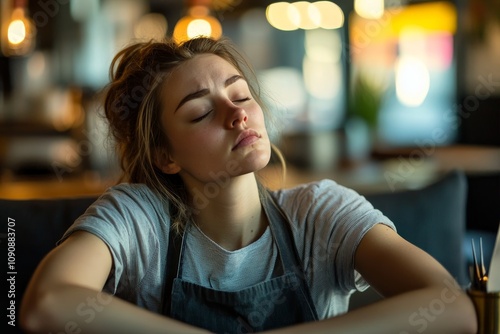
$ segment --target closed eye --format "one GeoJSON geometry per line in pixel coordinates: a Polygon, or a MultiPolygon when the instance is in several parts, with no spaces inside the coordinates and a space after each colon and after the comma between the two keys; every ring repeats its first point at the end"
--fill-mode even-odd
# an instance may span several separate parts
{"type": "Polygon", "coordinates": [[[193,123],[197,123],[201,121],[207,117],[209,116],[212,111],[211,109],[210,111],[197,118],[192,120],[191,122],[193,123]]]}
{"type": "Polygon", "coordinates": [[[250,97],[246,97],[241,99],[239,99],[232,102],[240,103],[245,102],[251,100],[251,99],[250,97]]]}

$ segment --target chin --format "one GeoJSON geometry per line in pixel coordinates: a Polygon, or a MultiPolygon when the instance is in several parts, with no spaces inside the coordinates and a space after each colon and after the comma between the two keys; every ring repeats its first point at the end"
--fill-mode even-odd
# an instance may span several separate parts
{"type": "Polygon", "coordinates": [[[248,159],[243,165],[245,170],[248,170],[245,172],[249,173],[252,172],[256,172],[264,168],[269,164],[271,155],[269,150],[269,152],[261,152],[261,153],[257,155],[257,154],[252,157],[251,161],[247,161],[251,159],[248,159]]]}

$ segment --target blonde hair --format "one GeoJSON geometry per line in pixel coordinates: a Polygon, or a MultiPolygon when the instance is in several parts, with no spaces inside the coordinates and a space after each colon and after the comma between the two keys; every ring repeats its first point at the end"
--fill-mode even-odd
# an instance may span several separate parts
{"type": "Polygon", "coordinates": [[[115,144],[123,175],[119,182],[144,183],[168,202],[175,229],[181,231],[191,215],[187,192],[180,177],[176,175],[165,174],[155,165],[157,150],[166,149],[166,138],[160,120],[162,105],[168,96],[162,89],[162,82],[174,68],[200,54],[215,54],[233,65],[246,80],[253,96],[262,108],[266,119],[266,124],[271,124],[271,114],[261,100],[260,88],[253,70],[244,57],[228,39],[196,38],[178,45],[172,40],[140,42],[128,46],[116,54],[110,66],[110,82],[106,88],[104,99],[104,110],[115,144]]]}

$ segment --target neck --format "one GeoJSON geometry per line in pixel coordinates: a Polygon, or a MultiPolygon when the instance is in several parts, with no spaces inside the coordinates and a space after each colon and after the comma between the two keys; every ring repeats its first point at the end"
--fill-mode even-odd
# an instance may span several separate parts
{"type": "Polygon", "coordinates": [[[200,195],[204,192],[193,191],[193,199],[196,209],[194,220],[200,229],[211,239],[222,247],[228,250],[235,250],[246,246],[258,239],[262,234],[267,226],[267,220],[261,204],[257,182],[253,173],[232,179],[228,185],[223,187],[218,187],[217,192],[213,188],[213,196],[204,196],[203,200],[200,195]],[[198,198],[194,195],[198,193],[198,198]]]}

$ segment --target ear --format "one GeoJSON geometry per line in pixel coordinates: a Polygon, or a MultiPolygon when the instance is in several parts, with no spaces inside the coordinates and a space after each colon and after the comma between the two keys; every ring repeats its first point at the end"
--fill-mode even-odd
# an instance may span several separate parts
{"type": "Polygon", "coordinates": [[[160,169],[162,171],[167,174],[177,174],[181,169],[171,158],[169,154],[163,149],[157,149],[155,153],[155,163],[156,167],[160,169]]]}

